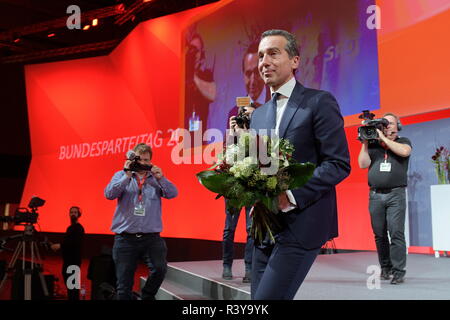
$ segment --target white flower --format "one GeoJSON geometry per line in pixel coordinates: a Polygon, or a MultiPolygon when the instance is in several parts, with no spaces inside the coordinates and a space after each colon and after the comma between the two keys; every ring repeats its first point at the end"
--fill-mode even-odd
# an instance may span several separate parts
{"type": "Polygon", "coordinates": [[[246,178],[250,176],[257,167],[257,163],[255,158],[251,157],[247,157],[243,159],[243,160],[235,162],[233,166],[230,168],[230,172],[237,178],[243,177],[246,178]]]}
{"type": "Polygon", "coordinates": [[[226,149],[225,155],[225,159],[226,163],[231,164],[235,162],[235,158],[237,158],[236,160],[238,159],[237,155],[238,155],[239,150],[238,146],[233,144],[233,145],[228,146],[226,149]]]}

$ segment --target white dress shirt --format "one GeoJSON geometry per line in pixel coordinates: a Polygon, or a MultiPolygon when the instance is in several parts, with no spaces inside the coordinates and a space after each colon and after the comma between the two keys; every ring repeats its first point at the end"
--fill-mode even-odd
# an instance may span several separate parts
{"type": "MultiPolygon", "coordinates": [[[[283,114],[284,114],[288,101],[293,91],[296,84],[296,80],[294,76],[292,78],[278,89],[279,90],[273,91],[271,87],[271,97],[275,92],[279,93],[277,100],[276,126],[275,129],[278,134],[279,132],[279,128],[283,114]]],[[[287,212],[296,208],[297,208],[297,204],[295,198],[290,190],[287,190],[286,193],[291,205],[281,211],[283,212],[287,212]]]]}
{"type": "Polygon", "coordinates": [[[279,93],[279,95],[277,101],[276,125],[275,129],[277,133],[278,133],[281,120],[286,108],[287,104],[288,101],[294,89],[296,82],[295,76],[294,78],[293,76],[290,80],[283,85],[276,91],[271,90],[271,95],[272,97],[275,92],[279,93]]]}

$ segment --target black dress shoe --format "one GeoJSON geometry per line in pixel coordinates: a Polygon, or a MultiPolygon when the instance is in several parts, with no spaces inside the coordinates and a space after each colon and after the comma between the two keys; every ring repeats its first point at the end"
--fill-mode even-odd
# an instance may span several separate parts
{"type": "Polygon", "coordinates": [[[243,279],[243,283],[251,283],[251,273],[250,271],[246,271],[244,276],[243,279]]]}
{"type": "Polygon", "coordinates": [[[397,284],[403,283],[404,281],[404,276],[402,275],[394,275],[393,279],[391,280],[390,284],[396,285],[397,284]]]}
{"type": "Polygon", "coordinates": [[[383,280],[389,280],[391,275],[392,274],[390,269],[382,269],[382,271],[380,277],[383,280]]]}

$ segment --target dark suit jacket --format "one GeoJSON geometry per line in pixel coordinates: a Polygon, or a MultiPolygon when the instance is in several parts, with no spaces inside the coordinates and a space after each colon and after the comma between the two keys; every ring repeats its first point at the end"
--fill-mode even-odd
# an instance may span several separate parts
{"type": "MultiPolygon", "coordinates": [[[[298,208],[289,212],[280,215],[299,243],[306,249],[318,248],[330,239],[338,236],[336,192],[334,187],[350,174],[350,162],[347,142],[343,126],[344,122],[336,99],[329,93],[324,91],[306,88],[297,82],[291,95],[280,123],[279,132],[280,137],[288,139],[295,146],[294,159],[300,162],[313,162],[316,166],[312,178],[302,187],[292,191],[297,203],[298,208]]],[[[268,115],[270,101],[252,112],[251,128],[256,130],[269,128],[268,115]]]]}

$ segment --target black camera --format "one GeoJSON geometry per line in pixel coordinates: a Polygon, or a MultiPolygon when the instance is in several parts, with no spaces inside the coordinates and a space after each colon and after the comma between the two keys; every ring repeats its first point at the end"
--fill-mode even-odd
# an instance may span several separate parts
{"type": "Polygon", "coordinates": [[[246,111],[245,107],[241,107],[238,114],[235,118],[236,124],[239,128],[244,129],[249,129],[250,125],[250,117],[247,113],[246,115],[246,111]]]}
{"type": "Polygon", "coordinates": [[[141,164],[137,161],[139,160],[134,160],[130,165],[129,167],[129,171],[137,172],[142,171],[151,171],[152,167],[152,165],[149,165],[141,164]]]}
{"type": "Polygon", "coordinates": [[[131,161],[132,161],[128,169],[124,167],[124,171],[130,171],[134,172],[145,171],[151,171],[151,170],[153,166],[151,165],[147,165],[139,163],[140,158],[134,151],[130,150],[131,151],[127,152],[127,159],[131,161]]]}
{"type": "Polygon", "coordinates": [[[30,201],[28,205],[29,209],[25,208],[17,208],[13,216],[4,216],[0,217],[0,222],[11,222],[16,225],[29,224],[33,224],[37,223],[38,217],[37,208],[42,206],[45,204],[45,200],[37,197],[33,197],[30,201]]]}
{"type": "Polygon", "coordinates": [[[388,119],[382,118],[374,119],[375,115],[368,110],[363,110],[361,115],[359,115],[359,118],[364,120],[361,127],[358,127],[358,141],[371,141],[378,140],[379,136],[376,129],[382,130],[388,127],[389,123],[388,119]]]}

